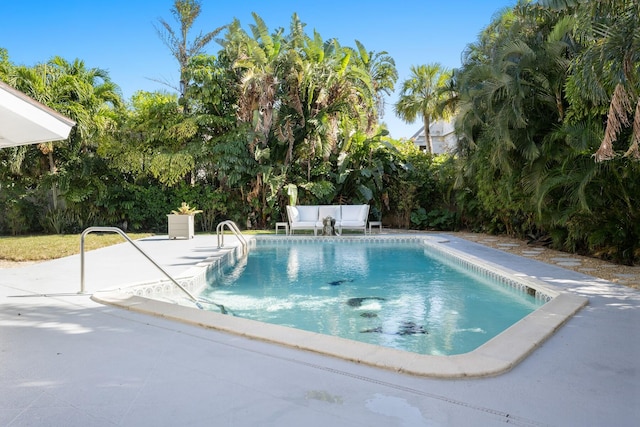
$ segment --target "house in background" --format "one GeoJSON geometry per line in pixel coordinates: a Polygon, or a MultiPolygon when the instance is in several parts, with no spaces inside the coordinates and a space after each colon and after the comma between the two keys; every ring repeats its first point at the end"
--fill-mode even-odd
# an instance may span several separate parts
{"type": "MultiPolygon", "coordinates": [[[[455,150],[458,140],[454,130],[454,121],[449,121],[439,120],[430,123],[430,127],[429,127],[432,140],[433,150],[433,154],[451,153],[455,150]]],[[[410,138],[419,149],[426,152],[427,150],[427,144],[424,133],[424,126],[423,126],[410,138]]]]}

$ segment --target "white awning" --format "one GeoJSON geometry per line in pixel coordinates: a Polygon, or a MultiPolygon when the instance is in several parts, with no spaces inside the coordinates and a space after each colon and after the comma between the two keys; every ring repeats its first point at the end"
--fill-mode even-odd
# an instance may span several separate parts
{"type": "Polygon", "coordinates": [[[23,93],[0,81],[0,148],[67,139],[71,130],[75,124],[75,122],[44,105],[34,100],[23,93]]]}

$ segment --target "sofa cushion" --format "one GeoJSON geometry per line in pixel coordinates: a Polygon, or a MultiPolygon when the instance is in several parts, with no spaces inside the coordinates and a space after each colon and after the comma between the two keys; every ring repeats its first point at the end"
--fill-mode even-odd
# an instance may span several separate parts
{"type": "Polygon", "coordinates": [[[319,214],[318,215],[318,220],[321,221],[325,218],[329,216],[338,221],[340,220],[341,216],[341,211],[340,206],[336,205],[322,205],[318,207],[319,214]]]}
{"type": "Polygon", "coordinates": [[[360,222],[366,221],[366,216],[368,212],[367,205],[343,205],[341,214],[343,223],[355,221],[360,222]]]}
{"type": "Polygon", "coordinates": [[[299,214],[298,221],[303,222],[313,222],[315,223],[318,219],[318,206],[297,206],[296,208],[299,214]]]}

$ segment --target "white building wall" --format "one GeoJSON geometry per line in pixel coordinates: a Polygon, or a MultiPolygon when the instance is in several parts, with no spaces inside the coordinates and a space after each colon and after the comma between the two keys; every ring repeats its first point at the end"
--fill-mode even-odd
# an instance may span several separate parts
{"type": "MultiPolygon", "coordinates": [[[[454,121],[448,121],[438,120],[430,124],[430,132],[432,140],[434,154],[441,154],[451,152],[455,149],[457,142],[457,138],[454,131],[454,121]]],[[[426,143],[423,130],[425,126],[422,126],[411,138],[416,146],[418,146],[421,150],[426,151],[426,143]]]]}

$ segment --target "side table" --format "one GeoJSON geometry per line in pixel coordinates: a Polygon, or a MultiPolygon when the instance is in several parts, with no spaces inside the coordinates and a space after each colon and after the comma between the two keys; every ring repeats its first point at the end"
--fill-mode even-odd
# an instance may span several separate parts
{"type": "Polygon", "coordinates": [[[376,226],[379,227],[379,232],[382,232],[382,222],[380,221],[369,221],[369,234],[372,234],[372,227],[376,226]]]}
{"type": "Polygon", "coordinates": [[[286,236],[287,235],[289,235],[289,227],[288,222],[276,222],[275,229],[275,233],[277,236],[279,228],[284,228],[286,236]]]}

